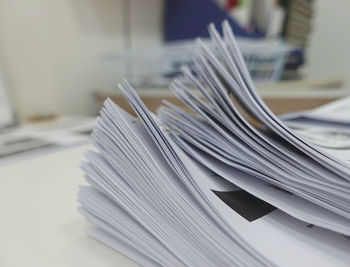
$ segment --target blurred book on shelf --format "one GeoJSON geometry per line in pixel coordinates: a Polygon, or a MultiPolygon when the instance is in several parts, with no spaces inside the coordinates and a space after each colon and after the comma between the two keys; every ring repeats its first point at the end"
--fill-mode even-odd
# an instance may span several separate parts
{"type": "Polygon", "coordinates": [[[284,70],[283,79],[296,79],[300,78],[299,68],[304,64],[305,59],[305,49],[308,44],[309,36],[312,30],[313,9],[313,5],[314,1],[310,0],[287,0],[283,1],[280,1],[285,10],[286,15],[281,36],[287,42],[294,45],[300,47],[292,53],[288,59],[284,70]]]}
{"type": "Polygon", "coordinates": [[[312,28],[313,6],[313,0],[289,0],[284,2],[286,10],[286,19],[284,25],[283,35],[287,42],[288,42],[304,47],[307,45],[310,32],[312,28]]]}

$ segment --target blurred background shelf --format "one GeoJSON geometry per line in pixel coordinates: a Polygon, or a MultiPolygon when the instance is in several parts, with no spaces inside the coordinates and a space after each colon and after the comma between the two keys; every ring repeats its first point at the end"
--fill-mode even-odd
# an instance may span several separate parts
{"type": "MultiPolygon", "coordinates": [[[[260,42],[275,43],[292,47],[294,52],[289,54],[283,68],[277,68],[280,75],[272,76],[279,78],[269,80],[267,84],[257,84],[265,97],[274,98],[280,97],[305,98],[316,96],[319,98],[343,96],[350,92],[350,64],[349,57],[350,37],[348,33],[350,1],[346,0],[329,1],[325,0],[244,0],[236,1],[216,0],[64,0],[53,3],[37,0],[33,0],[19,8],[14,1],[1,1],[0,6],[0,64],[3,71],[0,75],[6,80],[7,94],[20,122],[42,114],[58,116],[87,115],[97,115],[98,109],[95,99],[95,93],[113,92],[117,87],[117,83],[126,76],[140,89],[162,87],[176,74],[167,64],[147,63],[145,68],[137,61],[140,51],[147,55],[162,47],[166,50],[175,42],[191,42],[197,37],[207,38],[207,26],[209,22],[220,23],[225,19],[229,20],[239,39],[250,38],[250,42],[260,42]],[[322,77],[339,77],[343,80],[342,89],[317,92],[304,92],[308,85],[292,84],[296,81],[309,81],[314,78],[317,80],[322,77]],[[163,67],[158,78],[147,77],[146,70],[163,67]],[[126,61],[128,57],[133,58],[132,63],[126,61]]],[[[174,67],[178,67],[179,63],[174,61],[174,67]]],[[[156,94],[163,95],[160,89],[156,94]]]]}
{"type": "MultiPolygon", "coordinates": [[[[342,79],[338,78],[333,78],[331,79],[315,80],[292,82],[291,81],[272,84],[258,84],[257,87],[260,94],[266,103],[274,113],[279,114],[301,110],[308,110],[346,96],[350,95],[349,90],[341,86],[342,84],[342,79]]],[[[169,89],[164,87],[155,89],[149,88],[143,88],[137,90],[140,96],[144,102],[151,111],[155,112],[162,103],[163,98],[179,106],[184,107],[183,103],[179,100],[174,95],[169,89]]],[[[105,91],[95,93],[95,99],[99,108],[102,106],[104,100],[108,97],[112,99],[116,103],[131,113],[133,113],[125,99],[120,92],[116,91],[112,92],[105,91]]]]}

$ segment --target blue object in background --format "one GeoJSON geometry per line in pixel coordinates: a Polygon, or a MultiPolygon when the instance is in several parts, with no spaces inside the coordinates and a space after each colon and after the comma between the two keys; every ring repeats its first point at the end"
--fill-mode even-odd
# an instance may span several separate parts
{"type": "Polygon", "coordinates": [[[236,36],[259,38],[264,37],[264,33],[257,30],[253,32],[248,32],[243,28],[217,4],[212,0],[166,0],[164,4],[164,35],[165,41],[173,41],[193,39],[199,37],[209,37],[207,27],[212,21],[220,32],[221,30],[221,24],[223,20],[228,20],[236,36]]]}
{"type": "Polygon", "coordinates": [[[285,69],[290,70],[295,70],[297,69],[305,63],[305,53],[304,49],[300,47],[301,48],[296,48],[292,51],[291,52],[286,63],[285,69]]]}
{"type": "MultiPolygon", "coordinates": [[[[222,8],[213,0],[165,0],[164,7],[164,38],[165,42],[170,41],[190,40],[199,37],[208,38],[209,36],[207,27],[210,23],[214,23],[218,31],[222,34],[221,28],[221,24],[225,19],[229,22],[236,36],[248,38],[265,38],[265,33],[255,28],[255,30],[251,32],[242,27],[222,8]]],[[[284,65],[281,70],[276,80],[280,79],[284,69],[289,70],[297,70],[300,66],[304,64],[304,49],[296,47],[286,56],[284,65]]]]}

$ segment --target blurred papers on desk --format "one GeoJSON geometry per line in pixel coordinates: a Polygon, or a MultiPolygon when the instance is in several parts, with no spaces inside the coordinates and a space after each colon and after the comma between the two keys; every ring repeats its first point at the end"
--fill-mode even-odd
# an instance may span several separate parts
{"type": "Polygon", "coordinates": [[[23,159],[66,148],[90,142],[90,134],[94,125],[94,118],[86,117],[67,117],[65,118],[60,118],[49,122],[35,123],[29,123],[22,126],[4,129],[0,134],[0,164],[12,162],[23,159]]]}
{"type": "Polygon", "coordinates": [[[345,131],[350,131],[350,97],[345,97],[340,99],[312,110],[307,111],[303,111],[292,113],[286,114],[280,117],[283,119],[291,126],[298,127],[310,127],[334,129],[334,128],[345,131]]]}
{"type": "Polygon", "coordinates": [[[329,153],[344,160],[345,161],[350,162],[350,116],[349,118],[350,110],[350,97],[345,97],[309,111],[303,111],[282,115],[281,117],[285,122],[289,126],[296,132],[310,142],[315,144],[329,153]]]}

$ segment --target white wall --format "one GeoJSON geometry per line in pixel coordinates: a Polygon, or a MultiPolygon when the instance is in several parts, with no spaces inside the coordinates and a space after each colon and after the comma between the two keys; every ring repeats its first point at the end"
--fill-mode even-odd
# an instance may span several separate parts
{"type": "Polygon", "coordinates": [[[341,76],[344,78],[345,82],[344,86],[350,88],[350,15],[349,17],[350,4],[350,0],[336,0],[332,1],[326,0],[315,0],[315,16],[313,24],[314,31],[311,35],[307,56],[308,63],[305,68],[305,74],[309,77],[316,77],[316,78],[341,76]]]}
{"type": "MultiPolygon", "coordinates": [[[[121,51],[123,47],[121,0],[0,0],[0,55],[7,70],[6,74],[10,80],[12,97],[16,108],[21,118],[40,113],[77,114],[91,114],[95,113],[92,93],[104,89],[110,90],[116,87],[117,80],[123,76],[123,68],[120,63],[113,61],[101,61],[101,55],[121,51]]],[[[131,11],[132,28],[134,35],[132,39],[136,47],[151,45],[161,41],[161,0],[129,0],[131,11]]]]}

